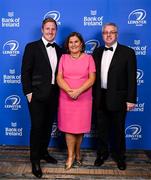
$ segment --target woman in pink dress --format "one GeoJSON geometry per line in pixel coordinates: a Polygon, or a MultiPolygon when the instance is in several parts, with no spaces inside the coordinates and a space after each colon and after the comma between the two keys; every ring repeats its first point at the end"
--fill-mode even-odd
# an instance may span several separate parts
{"type": "Polygon", "coordinates": [[[59,65],[57,80],[58,84],[60,88],[59,107],[58,116],[58,126],[59,130],[65,133],[66,142],[68,151],[68,157],[65,165],[65,169],[70,169],[72,166],[75,159],[80,166],[81,163],[80,147],[84,133],[90,132],[91,126],[92,99],[92,86],[95,80],[95,65],[92,56],[84,53],[85,47],[84,41],[81,35],[76,32],[72,32],[68,37],[66,41],[66,48],[69,54],[65,54],[61,57],[59,65]]]}

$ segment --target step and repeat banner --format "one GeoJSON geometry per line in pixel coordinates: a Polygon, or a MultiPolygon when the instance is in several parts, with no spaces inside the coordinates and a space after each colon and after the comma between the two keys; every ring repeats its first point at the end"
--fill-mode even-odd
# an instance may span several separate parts
{"type": "MultiPolygon", "coordinates": [[[[109,22],[115,22],[119,27],[119,43],[127,45],[135,50],[137,57],[137,105],[127,116],[125,131],[127,146],[128,149],[151,149],[151,142],[150,138],[151,126],[151,86],[150,82],[151,70],[151,40],[150,36],[151,20],[151,13],[150,9],[151,5],[151,0],[122,0],[81,0],[29,0],[24,1],[16,0],[1,0],[0,3],[0,145],[29,145],[30,122],[30,118],[27,106],[27,102],[25,96],[23,95],[21,83],[21,69],[22,57],[25,45],[29,42],[34,41],[41,38],[41,23],[44,18],[51,17],[57,21],[58,25],[58,33],[55,41],[62,46],[63,42],[70,32],[77,31],[83,35],[86,46],[86,52],[91,54],[95,48],[103,44],[101,36],[101,32],[102,24],[109,22]]],[[[85,134],[82,146],[84,148],[91,148],[96,146],[96,133],[93,119],[91,134],[85,134]]],[[[52,132],[52,140],[49,146],[56,147],[64,143],[63,135],[57,130],[57,120],[55,120],[52,132]]]]}

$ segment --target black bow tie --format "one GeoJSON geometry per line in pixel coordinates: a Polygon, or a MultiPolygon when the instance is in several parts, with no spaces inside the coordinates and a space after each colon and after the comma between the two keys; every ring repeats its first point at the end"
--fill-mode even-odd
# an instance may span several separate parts
{"type": "Polygon", "coordinates": [[[54,47],[55,47],[55,43],[49,43],[45,46],[47,47],[51,47],[49,46],[54,47]]]}
{"type": "Polygon", "coordinates": [[[108,47],[104,47],[104,50],[107,51],[108,50],[113,51],[113,47],[107,48],[108,47]]]}

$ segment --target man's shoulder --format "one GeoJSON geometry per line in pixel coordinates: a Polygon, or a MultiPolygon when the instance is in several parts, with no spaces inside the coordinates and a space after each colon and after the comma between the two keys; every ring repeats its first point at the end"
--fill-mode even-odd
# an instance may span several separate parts
{"type": "Polygon", "coordinates": [[[66,52],[66,51],[63,47],[56,43],[55,42],[55,47],[58,53],[59,51],[61,54],[65,54],[66,52]]]}
{"type": "Polygon", "coordinates": [[[40,44],[38,43],[42,43],[42,40],[36,40],[38,41],[34,41],[27,43],[26,47],[27,46],[34,46],[40,44]]]}
{"type": "Polygon", "coordinates": [[[104,46],[100,46],[96,48],[95,48],[93,52],[94,53],[99,53],[103,51],[104,50],[104,46]]]}
{"type": "Polygon", "coordinates": [[[56,48],[60,49],[64,49],[59,45],[60,44],[54,43],[56,48]]]}
{"type": "Polygon", "coordinates": [[[134,50],[130,47],[122,44],[118,44],[118,46],[121,50],[129,52],[133,52],[134,54],[134,50]]]}

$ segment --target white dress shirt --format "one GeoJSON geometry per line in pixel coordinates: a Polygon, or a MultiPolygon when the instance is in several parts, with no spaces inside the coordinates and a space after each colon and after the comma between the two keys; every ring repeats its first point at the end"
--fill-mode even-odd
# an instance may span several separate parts
{"type": "Polygon", "coordinates": [[[112,59],[116,48],[117,46],[117,42],[116,42],[111,46],[113,47],[113,51],[108,50],[106,51],[104,50],[103,52],[101,64],[101,88],[107,89],[107,82],[108,76],[108,72],[110,65],[112,59]]]}
{"type": "Polygon", "coordinates": [[[57,65],[57,58],[56,49],[55,48],[50,46],[48,47],[46,47],[48,43],[51,43],[49,42],[43,37],[42,36],[42,40],[46,48],[46,49],[49,59],[51,65],[52,73],[52,82],[50,83],[55,84],[55,73],[57,65]]]}

